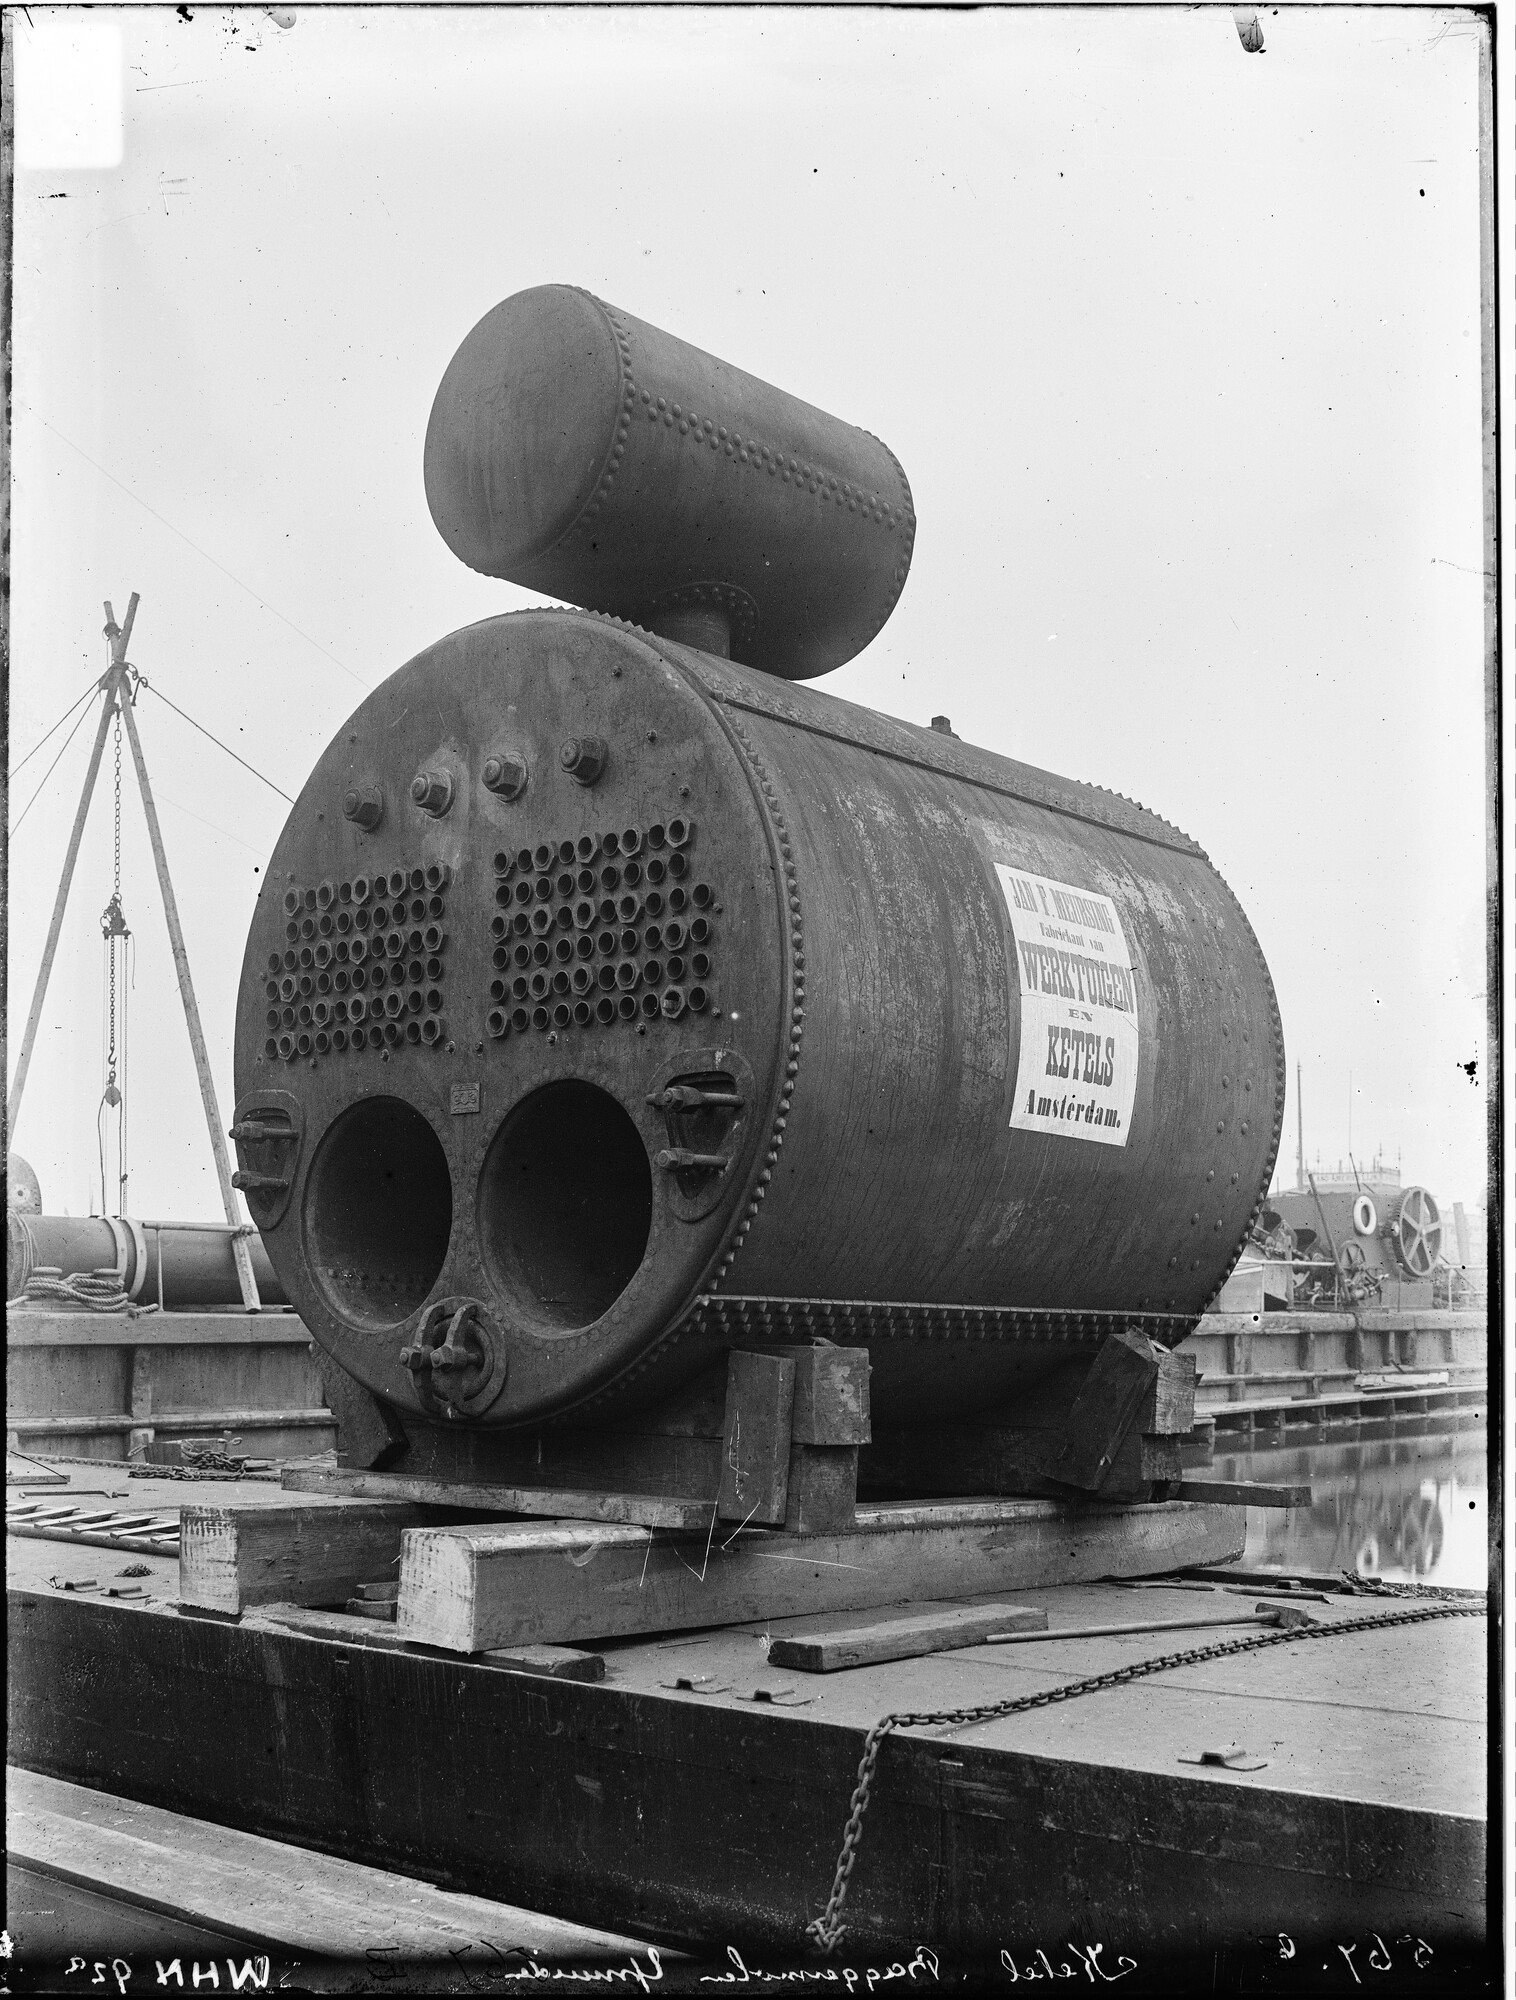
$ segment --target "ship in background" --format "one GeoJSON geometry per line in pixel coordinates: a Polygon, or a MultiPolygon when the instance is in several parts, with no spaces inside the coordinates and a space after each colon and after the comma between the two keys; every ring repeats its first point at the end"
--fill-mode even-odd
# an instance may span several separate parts
{"type": "Polygon", "coordinates": [[[1212,1312],[1340,1311],[1376,1307],[1408,1312],[1482,1308],[1487,1304],[1486,1211],[1484,1204],[1444,1203],[1422,1184],[1404,1184],[1400,1165],[1376,1156],[1362,1167],[1350,1156],[1333,1170],[1306,1166],[1298,1064],[1296,1185],[1271,1191],[1241,1260],[1211,1308],[1212,1312]]]}

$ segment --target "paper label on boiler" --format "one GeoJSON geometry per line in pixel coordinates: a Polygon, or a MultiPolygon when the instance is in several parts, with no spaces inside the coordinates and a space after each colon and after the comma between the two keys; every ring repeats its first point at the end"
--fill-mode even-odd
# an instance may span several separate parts
{"type": "Polygon", "coordinates": [[[1020,1046],[1011,1127],[1114,1145],[1127,1143],[1137,1079],[1139,1027],[1132,960],[1115,906],[1110,898],[997,862],[995,870],[1006,898],[1014,939],[1014,959],[1021,992],[1020,1046]]]}

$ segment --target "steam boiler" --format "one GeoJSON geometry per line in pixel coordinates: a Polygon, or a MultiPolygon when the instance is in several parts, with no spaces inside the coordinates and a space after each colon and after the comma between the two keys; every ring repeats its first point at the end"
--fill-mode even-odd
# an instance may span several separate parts
{"type": "Polygon", "coordinates": [[[1266,964],[1242,909],[1196,842],[1140,805],[804,686],[858,653],[882,628],[907,581],[916,522],[906,473],[881,441],[571,286],[512,296],[468,333],[440,383],[424,444],[426,496],[439,533],[469,567],[564,601],[454,631],[393,673],[345,722],[313,769],[279,839],[247,943],[236,1020],[238,1178],[276,1273],[316,1340],[401,1423],[494,1431],[593,1422],[665,1399],[726,1347],[787,1339],[867,1347],[874,1421],[897,1427],[991,1409],[1121,1327],[1176,1345],[1226,1278],[1262,1205],[1279,1139],[1284,1073],[1279,1015],[1266,964]]]}

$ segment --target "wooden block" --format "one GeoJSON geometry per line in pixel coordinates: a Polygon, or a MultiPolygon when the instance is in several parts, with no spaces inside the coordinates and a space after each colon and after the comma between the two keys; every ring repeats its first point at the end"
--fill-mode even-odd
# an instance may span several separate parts
{"type": "Polygon", "coordinates": [[[1128,1432],[1133,1429],[1144,1401],[1160,1373],[1156,1349],[1144,1336],[1120,1330],[1105,1339],[1068,1414],[1063,1443],[1050,1468],[1050,1476],[1064,1483],[1095,1492],[1100,1489],[1128,1432]]]}
{"type": "Polygon", "coordinates": [[[392,1622],[396,1619],[396,1600],[379,1600],[360,1597],[353,1597],[346,1602],[345,1609],[347,1615],[392,1622]]]}
{"type": "Polygon", "coordinates": [[[1277,1485],[1184,1478],[1178,1482],[1174,1497],[1182,1501],[1203,1502],[1229,1507],[1262,1507],[1285,1508],[1305,1507],[1311,1505],[1312,1491],[1309,1484],[1277,1485]]]}
{"type": "Polygon", "coordinates": [[[885,1519],[849,1535],[779,1536],[752,1528],[727,1538],[668,1540],[633,1528],[603,1525],[510,1525],[409,1529],[402,1539],[398,1634],[407,1641],[470,1654],[527,1643],[573,1644],[607,1637],[716,1626],[823,1612],[872,1609],[904,1601],[962,1598],[1108,1577],[1162,1574],[1191,1563],[1227,1561],[1242,1551],[1246,1517],[1239,1511],[1166,1505],[1090,1509],[1047,1500],[988,1502],[947,1510],[952,1525],[936,1525],[928,1508],[873,1509],[885,1519]]]}
{"type": "Polygon", "coordinates": [[[506,1670],[592,1684],[605,1679],[605,1664],[603,1656],[595,1652],[552,1645],[536,1645],[486,1651],[479,1657],[484,1664],[506,1670]]]}
{"type": "Polygon", "coordinates": [[[1167,1350],[1155,1345],[1153,1350],[1158,1362],[1158,1375],[1150,1393],[1149,1402],[1140,1413],[1138,1427],[1145,1434],[1171,1435],[1188,1433],[1193,1426],[1197,1373],[1196,1356],[1167,1350]]]}
{"type": "Polygon", "coordinates": [[[1109,1470],[1099,1490],[1102,1498],[1123,1499],[1147,1499],[1153,1484],[1180,1478],[1182,1474],[1182,1441],[1178,1436],[1141,1434],[1131,1431],[1116,1453],[1109,1470]]]}
{"type": "Polygon", "coordinates": [[[990,1632],[1046,1629],[1047,1613],[1036,1607],[1000,1603],[939,1607],[926,1614],[880,1618],[838,1630],[811,1632],[788,1631],[772,1640],[768,1655],[769,1665],[820,1673],[885,1662],[980,1644],[990,1632]]]}
{"type": "Polygon", "coordinates": [[[296,1466],[285,1469],[281,1481],[284,1490],[336,1495],[373,1500],[400,1500],[496,1515],[519,1514],[554,1519],[583,1519],[698,1532],[710,1527],[712,1500],[663,1499],[640,1494],[570,1491],[419,1477],[407,1474],[296,1466]]]}
{"type": "Polygon", "coordinates": [[[783,1522],[785,1515],[796,1366],[788,1357],[732,1351],[729,1360],[718,1511],[719,1518],[772,1524],[783,1522]]]}
{"type": "Polygon", "coordinates": [[[784,1526],[790,1533],[807,1534],[845,1532],[854,1527],[858,1472],[858,1445],[813,1445],[797,1442],[791,1444],[784,1526]]]}
{"type": "Polygon", "coordinates": [[[791,1436],[796,1442],[811,1445],[858,1445],[870,1442],[869,1385],[870,1365],[868,1349],[815,1344],[780,1348],[775,1352],[795,1362],[795,1384],[791,1436]]]}
{"type": "Polygon", "coordinates": [[[317,1605],[346,1603],[360,1582],[369,1582],[396,1564],[403,1530],[451,1517],[410,1503],[337,1500],[300,1505],[238,1508],[184,1506],[180,1542],[180,1600],[185,1606],[236,1616],[247,1606],[271,1601],[317,1605]]]}

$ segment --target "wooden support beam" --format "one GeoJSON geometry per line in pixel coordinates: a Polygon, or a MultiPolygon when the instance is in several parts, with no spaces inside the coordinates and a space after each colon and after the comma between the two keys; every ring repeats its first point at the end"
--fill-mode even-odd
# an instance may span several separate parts
{"type": "Polygon", "coordinates": [[[1155,1345],[1152,1350],[1159,1370],[1148,1401],[1140,1412],[1136,1428],[1147,1435],[1184,1435],[1193,1428],[1197,1377],[1197,1363],[1195,1355],[1163,1349],[1155,1345]]]}
{"type": "Polygon", "coordinates": [[[353,1596],[357,1585],[394,1572],[400,1557],[404,1530],[457,1517],[456,1509],[443,1513],[413,1504],[359,1500],[315,1500],[302,1505],[266,1507],[184,1507],[181,1518],[179,1599],[187,1607],[238,1617],[247,1606],[276,1602],[321,1606],[342,1604],[353,1596]]]}
{"type": "Polygon", "coordinates": [[[791,1435],[797,1443],[815,1446],[856,1446],[870,1442],[869,1374],[870,1366],[868,1349],[813,1344],[776,1349],[778,1354],[795,1362],[795,1380],[791,1435]]]}
{"type": "MultiPolygon", "coordinates": [[[[423,1655],[398,1632],[393,1622],[353,1616],[347,1612],[278,1603],[257,1606],[248,1614],[251,1625],[271,1624],[310,1637],[331,1640],[362,1649],[408,1654],[413,1660],[423,1655]]],[[[472,1664],[560,1680],[598,1684],[606,1678],[603,1656],[590,1650],[549,1645],[525,1645],[477,1654],[472,1664]]]]}
{"type": "Polygon", "coordinates": [[[286,1468],[281,1479],[283,1490],[374,1501],[402,1501],[493,1515],[524,1515],[545,1518],[629,1524],[703,1534],[711,1524],[714,1502],[668,1499],[638,1494],[558,1490],[431,1479],[402,1473],[368,1472],[299,1465],[286,1468]]]}
{"type": "Polygon", "coordinates": [[[733,1351],[729,1358],[717,1516],[723,1519],[768,1524],[782,1523],[785,1519],[796,1365],[789,1357],[733,1351]]]}
{"type": "Polygon", "coordinates": [[[813,1445],[796,1442],[790,1447],[784,1528],[794,1534],[840,1533],[852,1529],[855,1524],[859,1453],[857,1445],[813,1445]]]}
{"type": "Polygon", "coordinates": [[[1156,1349],[1144,1336],[1121,1330],[1106,1337],[1075,1399],[1066,1422],[1063,1442],[1050,1468],[1050,1476],[1063,1483],[1091,1491],[1100,1490],[1161,1371],[1156,1349]]]}
{"type": "Polygon", "coordinates": [[[857,1533],[801,1537],[747,1531],[678,1541],[628,1527],[559,1524],[411,1529],[402,1538],[398,1630],[402,1638],[467,1654],[524,1643],[560,1643],[834,1611],[869,1609],[904,1601],[960,1598],[1112,1576],[1157,1575],[1190,1563],[1227,1561],[1243,1549],[1243,1514],[1168,1505],[1093,1509],[1035,1500],[975,1503],[965,1507],[861,1510],[857,1533]]]}
{"type": "Polygon", "coordinates": [[[1047,1613],[1036,1607],[999,1602],[933,1607],[929,1612],[880,1618],[837,1629],[810,1631],[789,1630],[773,1639],[768,1652],[769,1665],[821,1674],[981,1644],[989,1633],[1046,1629],[1047,1613]]]}
{"type": "MultiPolygon", "coordinates": [[[[323,1408],[305,1407],[290,1409],[207,1409],[155,1414],[151,1422],[155,1433],[204,1435],[253,1430],[324,1429],[331,1424],[331,1413],[323,1408]]],[[[118,1435],[132,1432],[136,1421],[130,1413],[8,1419],[8,1431],[21,1438],[118,1435]]]]}
{"type": "MultiPolygon", "coordinates": [[[[711,1432],[660,1428],[650,1416],[619,1428],[492,1432],[414,1421],[408,1427],[408,1449],[380,1467],[338,1464],[341,1471],[377,1470],[465,1487],[504,1487],[562,1492],[620,1493],[699,1503],[708,1510],[717,1497],[721,1471],[725,1360],[711,1432]]],[[[368,1443],[383,1450],[385,1407],[367,1396],[368,1443]]],[[[340,1425],[351,1407],[333,1371],[328,1392],[340,1425]]]]}
{"type": "Polygon", "coordinates": [[[1311,1505],[1312,1491],[1309,1484],[1278,1485],[1184,1478],[1177,1482],[1177,1490],[1171,1490],[1171,1496],[1181,1501],[1203,1503],[1229,1508],[1249,1506],[1279,1508],[1305,1507],[1311,1505]]]}
{"type": "Polygon", "coordinates": [[[1180,1436],[1138,1433],[1135,1429],[1130,1432],[1117,1450],[1099,1490],[1101,1499],[1145,1499],[1150,1497],[1154,1484],[1180,1478],[1182,1471],[1182,1449],[1180,1436]]]}

